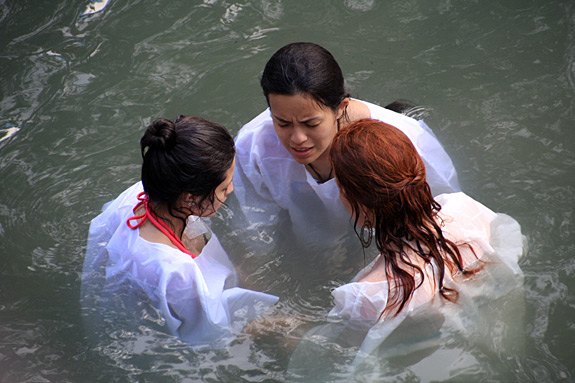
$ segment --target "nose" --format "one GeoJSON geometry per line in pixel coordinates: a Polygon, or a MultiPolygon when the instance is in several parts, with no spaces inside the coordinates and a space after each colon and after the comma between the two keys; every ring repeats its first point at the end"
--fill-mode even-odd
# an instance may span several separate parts
{"type": "Polygon", "coordinates": [[[293,144],[296,145],[300,145],[307,141],[307,134],[306,134],[304,129],[301,128],[296,126],[297,127],[294,127],[290,138],[293,144]]]}
{"type": "Polygon", "coordinates": [[[230,194],[234,191],[233,181],[232,181],[229,186],[227,190],[226,196],[230,194]]]}

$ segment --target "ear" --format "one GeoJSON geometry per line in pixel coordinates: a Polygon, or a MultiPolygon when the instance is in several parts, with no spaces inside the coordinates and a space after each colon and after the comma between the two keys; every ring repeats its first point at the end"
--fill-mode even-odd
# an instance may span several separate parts
{"type": "Polygon", "coordinates": [[[192,194],[188,192],[183,192],[185,193],[182,193],[181,197],[180,197],[185,204],[186,202],[186,204],[193,201],[195,202],[195,198],[192,194]]]}
{"type": "Polygon", "coordinates": [[[198,205],[197,207],[198,198],[194,196],[190,193],[188,192],[184,192],[181,197],[182,205],[187,208],[195,212],[197,211],[198,205]]]}
{"type": "Polygon", "coordinates": [[[338,119],[338,120],[344,116],[346,109],[350,101],[348,96],[341,101],[337,111],[336,114],[336,119],[338,119]]]}

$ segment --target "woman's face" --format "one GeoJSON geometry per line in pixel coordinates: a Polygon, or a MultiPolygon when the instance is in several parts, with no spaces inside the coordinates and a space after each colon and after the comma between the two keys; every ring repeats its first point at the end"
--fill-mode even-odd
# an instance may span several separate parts
{"type": "Polygon", "coordinates": [[[335,112],[331,109],[320,104],[312,97],[305,94],[288,95],[276,94],[269,94],[268,98],[274,126],[277,135],[283,145],[297,162],[303,165],[313,163],[318,159],[327,157],[329,148],[337,129],[337,120],[343,115],[343,105],[335,112]]]}
{"type": "Polygon", "coordinates": [[[209,199],[203,202],[203,207],[198,213],[203,217],[210,217],[214,216],[217,211],[223,204],[226,200],[228,195],[233,192],[233,177],[235,165],[235,158],[227,171],[225,180],[216,188],[214,196],[214,202],[210,205],[209,199]]]}

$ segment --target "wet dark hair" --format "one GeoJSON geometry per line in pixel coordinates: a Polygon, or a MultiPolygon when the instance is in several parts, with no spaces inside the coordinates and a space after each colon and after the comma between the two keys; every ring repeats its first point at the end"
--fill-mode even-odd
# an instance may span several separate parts
{"type": "Polygon", "coordinates": [[[269,60],[264,69],[260,83],[269,106],[269,94],[291,95],[300,94],[308,94],[320,104],[330,108],[335,111],[343,100],[350,95],[345,90],[343,74],[339,65],[331,53],[324,48],[314,43],[296,42],[287,45],[279,49],[269,60]]]}
{"type": "Polygon", "coordinates": [[[235,148],[233,138],[223,126],[199,117],[181,115],[173,122],[166,119],[158,119],[148,126],[140,142],[143,161],[141,173],[141,177],[144,188],[151,202],[150,206],[154,211],[154,206],[162,205],[167,207],[169,213],[174,216],[173,212],[178,211],[177,206],[178,200],[183,193],[187,192],[196,197],[201,197],[196,206],[204,206],[203,202],[207,200],[212,205],[215,199],[215,189],[226,179],[226,173],[232,164],[235,156],[235,148]]]}

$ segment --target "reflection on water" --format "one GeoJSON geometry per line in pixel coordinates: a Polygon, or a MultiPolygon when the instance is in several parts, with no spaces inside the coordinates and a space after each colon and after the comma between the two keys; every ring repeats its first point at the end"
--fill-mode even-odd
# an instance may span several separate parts
{"type": "MultiPolygon", "coordinates": [[[[296,40],[316,41],[330,49],[341,64],[353,96],[384,105],[398,98],[408,98],[433,110],[427,121],[452,156],[464,191],[494,210],[504,212],[519,220],[530,247],[520,266],[525,274],[525,326],[503,320],[488,329],[489,352],[454,335],[430,354],[412,355],[407,368],[397,361],[371,362],[356,372],[358,381],[376,381],[385,375],[392,381],[464,380],[469,381],[572,381],[575,374],[571,353],[574,342],[575,295],[574,220],[573,216],[575,151],[574,146],[575,10],[570,1],[453,2],[397,1],[293,2],[205,0],[201,2],[137,1],[61,1],[44,3],[21,0],[5,2],[0,13],[0,177],[2,181],[0,197],[0,382],[37,382],[46,381],[183,382],[290,381],[298,378],[288,365],[304,334],[325,323],[325,316],[331,307],[330,290],[349,280],[364,262],[362,254],[335,243],[336,252],[323,258],[313,249],[300,249],[280,233],[228,231],[221,240],[237,250],[242,235],[254,235],[261,246],[245,249],[236,261],[245,284],[269,289],[282,298],[272,313],[278,319],[237,339],[229,349],[194,349],[159,330],[149,312],[149,325],[133,329],[118,322],[102,333],[85,334],[80,313],[79,280],[89,222],[103,205],[139,178],[138,140],[144,126],[159,116],[171,118],[181,113],[201,115],[224,124],[234,133],[266,106],[257,81],[267,58],[281,45],[296,40]],[[513,329],[526,337],[523,352],[498,347],[499,336],[513,329]]],[[[327,362],[353,360],[356,349],[327,342],[327,362]]],[[[225,233],[234,208],[232,204],[214,219],[214,227],[225,233]]],[[[329,371],[336,382],[348,379],[343,365],[329,371]]]]}
{"type": "Polygon", "coordinates": [[[16,134],[20,129],[15,127],[11,127],[6,129],[0,130],[0,134],[2,135],[0,138],[0,142],[1,142],[8,139],[16,134]]]}
{"type": "Polygon", "coordinates": [[[109,4],[111,0],[95,0],[97,1],[93,1],[89,4],[81,15],[82,16],[86,16],[94,14],[102,11],[109,4]]]}

